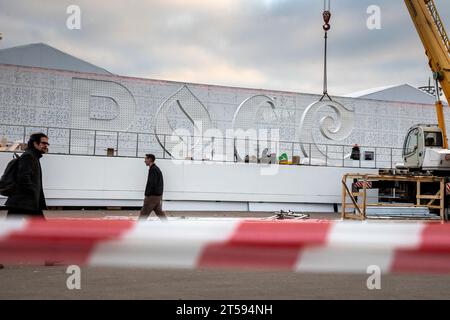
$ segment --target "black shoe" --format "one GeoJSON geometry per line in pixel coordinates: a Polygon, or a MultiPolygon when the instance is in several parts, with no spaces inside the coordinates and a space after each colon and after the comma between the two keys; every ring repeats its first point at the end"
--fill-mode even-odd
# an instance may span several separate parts
{"type": "Polygon", "coordinates": [[[60,266],[64,265],[63,262],[64,261],[45,261],[44,264],[44,266],[60,266]]]}

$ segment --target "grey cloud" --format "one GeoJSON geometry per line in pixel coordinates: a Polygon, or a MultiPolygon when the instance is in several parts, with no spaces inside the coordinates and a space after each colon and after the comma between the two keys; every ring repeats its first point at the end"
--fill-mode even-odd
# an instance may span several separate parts
{"type": "MultiPolygon", "coordinates": [[[[302,0],[271,0],[226,1],[219,7],[214,7],[218,2],[164,0],[142,1],[89,1],[85,0],[37,1],[25,0],[12,2],[0,0],[0,26],[4,35],[2,48],[32,42],[45,42],[118,74],[153,78],[161,76],[169,80],[198,81],[223,85],[257,87],[269,89],[321,93],[323,44],[322,17],[322,1],[302,0]],[[82,31],[72,31],[65,28],[65,8],[71,4],[79,4],[82,10],[82,31]],[[218,72],[228,73],[221,76],[218,72]]],[[[330,90],[337,95],[377,86],[406,82],[416,85],[424,83],[430,74],[422,46],[402,1],[382,0],[334,0],[332,4],[332,29],[329,36],[329,54],[330,90]],[[382,11],[382,30],[371,31],[366,28],[367,8],[371,4],[379,5],[382,11]]],[[[450,22],[450,3],[439,1],[438,6],[444,19],[450,22]]]]}

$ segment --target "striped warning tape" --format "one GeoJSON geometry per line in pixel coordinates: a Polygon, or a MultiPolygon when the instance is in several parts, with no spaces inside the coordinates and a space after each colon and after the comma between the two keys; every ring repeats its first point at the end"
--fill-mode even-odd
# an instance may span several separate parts
{"type": "Polygon", "coordinates": [[[151,221],[145,222],[84,220],[51,220],[47,222],[38,220],[8,220],[0,223],[0,263],[7,264],[25,263],[30,264],[40,264],[46,261],[60,261],[67,264],[98,266],[174,268],[224,268],[275,269],[305,272],[345,272],[366,273],[368,266],[376,265],[384,272],[407,272],[450,273],[450,225],[437,223],[335,222],[310,222],[294,220],[274,221],[237,220],[217,221],[171,221],[167,222],[151,221]]]}
{"type": "Polygon", "coordinates": [[[359,182],[355,182],[354,185],[357,188],[364,188],[364,184],[367,190],[368,189],[372,188],[372,182],[370,181],[357,181],[359,182]]]}

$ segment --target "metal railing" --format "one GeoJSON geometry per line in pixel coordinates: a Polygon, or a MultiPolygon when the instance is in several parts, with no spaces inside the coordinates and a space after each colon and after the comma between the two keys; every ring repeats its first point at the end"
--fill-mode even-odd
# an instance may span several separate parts
{"type": "MultiPolygon", "coordinates": [[[[208,161],[232,162],[267,163],[278,163],[277,158],[285,152],[290,162],[296,157],[302,165],[318,166],[387,169],[395,168],[396,163],[402,162],[402,153],[400,148],[365,146],[360,146],[360,160],[354,160],[350,158],[352,149],[351,145],[302,143],[290,141],[276,141],[245,138],[211,137],[198,136],[176,137],[172,135],[158,135],[158,140],[155,134],[147,133],[96,130],[0,124],[0,141],[11,143],[26,143],[30,134],[34,132],[42,132],[48,135],[50,144],[49,153],[58,154],[94,156],[141,157],[148,153],[153,153],[157,158],[168,159],[186,159],[208,161]],[[309,157],[304,157],[301,146],[305,150],[309,157]],[[268,148],[267,156],[262,156],[263,151],[268,148]],[[175,154],[174,149],[181,150],[181,154],[175,154]]],[[[8,147],[2,149],[8,150],[8,147]]]]}

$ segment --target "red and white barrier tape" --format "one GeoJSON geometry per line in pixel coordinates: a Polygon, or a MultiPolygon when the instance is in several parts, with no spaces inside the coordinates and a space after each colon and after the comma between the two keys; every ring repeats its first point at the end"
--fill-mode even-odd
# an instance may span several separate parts
{"type": "Polygon", "coordinates": [[[25,263],[30,264],[40,264],[46,261],[60,261],[66,264],[97,266],[179,268],[224,268],[277,269],[304,272],[348,272],[365,273],[369,266],[376,265],[384,272],[450,273],[450,224],[431,223],[337,222],[231,220],[223,221],[171,221],[167,222],[151,221],[146,222],[83,220],[25,220],[21,221],[7,220],[0,223],[0,263],[7,264],[25,263]]]}
{"type": "Polygon", "coordinates": [[[364,188],[364,185],[366,189],[368,189],[372,188],[372,182],[370,181],[357,181],[359,182],[355,182],[354,185],[356,188],[360,188],[360,189],[364,188]]]}

